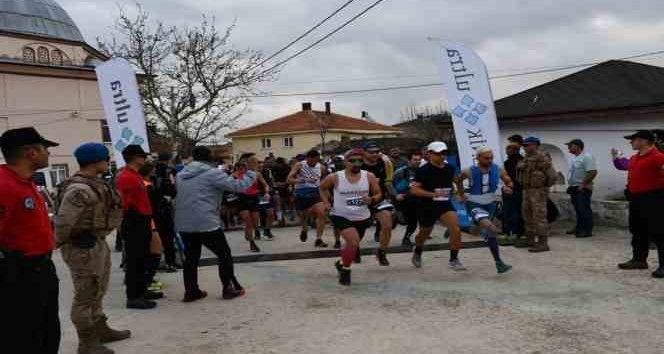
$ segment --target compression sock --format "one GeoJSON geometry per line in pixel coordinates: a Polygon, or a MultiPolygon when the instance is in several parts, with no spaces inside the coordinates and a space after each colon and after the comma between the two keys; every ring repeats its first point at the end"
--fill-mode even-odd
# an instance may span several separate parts
{"type": "Polygon", "coordinates": [[[488,246],[495,261],[496,262],[502,262],[499,252],[499,246],[498,241],[496,235],[490,235],[487,239],[488,246]]]}
{"type": "Polygon", "coordinates": [[[356,255],[357,249],[357,248],[352,246],[348,244],[339,252],[341,253],[342,263],[344,267],[350,267],[356,255]]]}
{"type": "Polygon", "coordinates": [[[456,260],[458,259],[459,251],[460,250],[450,250],[450,261],[456,260]]]}

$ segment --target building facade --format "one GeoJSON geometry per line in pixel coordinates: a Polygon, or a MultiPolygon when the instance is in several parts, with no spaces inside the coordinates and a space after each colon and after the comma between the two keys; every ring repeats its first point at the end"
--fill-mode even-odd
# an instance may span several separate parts
{"type": "MultiPolygon", "coordinates": [[[[8,129],[32,126],[48,139],[58,142],[61,146],[51,149],[51,167],[45,173],[48,186],[55,185],[78,170],[78,166],[73,156],[73,150],[82,143],[87,141],[110,142],[94,70],[94,66],[107,58],[85,42],[79,30],[64,10],[52,0],[0,0],[0,134],[8,129]]],[[[0,155],[0,163],[4,162],[0,155]]]]}
{"type": "Polygon", "coordinates": [[[391,137],[395,137],[401,134],[400,129],[358,118],[341,115],[331,111],[331,106],[328,101],[325,111],[313,111],[310,103],[302,103],[302,110],[293,114],[231,133],[225,136],[232,139],[233,156],[236,160],[242,153],[256,153],[260,158],[264,158],[271,154],[277,157],[291,158],[323,144],[335,141],[391,137]],[[324,138],[320,135],[324,132],[324,138]]]}

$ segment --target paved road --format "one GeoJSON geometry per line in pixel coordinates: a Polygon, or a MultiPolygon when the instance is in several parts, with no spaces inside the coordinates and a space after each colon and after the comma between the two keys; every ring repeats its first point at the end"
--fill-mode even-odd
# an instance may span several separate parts
{"type": "MultiPolygon", "coordinates": [[[[496,275],[488,249],[462,250],[462,258],[470,271],[459,273],[446,269],[447,251],[424,254],[424,269],[413,269],[409,254],[391,255],[392,267],[379,267],[372,258],[353,268],[353,286],[349,288],[338,286],[331,259],[246,264],[238,265],[236,269],[240,280],[249,291],[246,297],[231,301],[222,301],[215,267],[206,267],[200,271],[201,285],[211,296],[200,302],[185,305],[179,301],[183,295],[181,273],[160,275],[160,279],[169,284],[157,310],[142,312],[125,310],[121,273],[115,265],[105,307],[113,325],[133,330],[133,339],[110,346],[119,353],[364,353],[613,353],[662,354],[664,350],[664,282],[652,279],[647,271],[619,271],[614,265],[629,255],[629,240],[623,230],[601,228],[595,238],[578,240],[558,233],[550,240],[553,252],[535,255],[511,247],[503,249],[504,259],[515,266],[514,272],[496,275]]],[[[68,314],[71,300],[71,281],[67,270],[57,255],[61,285],[61,315],[64,333],[61,353],[75,353],[76,339],[68,314]]],[[[277,229],[277,241],[260,243],[265,251],[274,252],[312,249],[312,241],[304,245],[299,242],[297,229],[277,229]]],[[[235,254],[242,254],[248,248],[240,231],[228,234],[235,254]]],[[[119,255],[114,253],[114,263],[118,265],[119,255]]],[[[657,264],[653,253],[650,264],[657,264]]]]}

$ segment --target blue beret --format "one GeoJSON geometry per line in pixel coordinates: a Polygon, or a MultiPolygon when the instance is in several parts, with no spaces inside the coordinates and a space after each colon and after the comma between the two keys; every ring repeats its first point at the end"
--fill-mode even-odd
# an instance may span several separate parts
{"type": "Polygon", "coordinates": [[[74,151],[74,155],[78,161],[79,165],[84,166],[95,163],[108,160],[109,158],[109,151],[106,146],[100,143],[85,143],[80,146],[74,151]]]}
{"type": "Polygon", "coordinates": [[[540,145],[541,143],[540,139],[535,137],[528,137],[523,141],[523,145],[528,145],[533,144],[540,145]]]}

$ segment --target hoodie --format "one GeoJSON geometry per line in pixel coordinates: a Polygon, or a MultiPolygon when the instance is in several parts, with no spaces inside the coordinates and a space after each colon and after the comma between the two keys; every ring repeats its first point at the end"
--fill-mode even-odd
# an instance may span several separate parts
{"type": "Polygon", "coordinates": [[[195,161],[186,166],[176,175],[176,185],[177,193],[175,205],[175,227],[178,232],[192,233],[213,231],[222,227],[220,216],[220,207],[224,191],[238,193],[246,189],[254,182],[257,174],[253,171],[247,171],[243,178],[237,179],[223,171],[213,167],[206,163],[195,161]]]}

